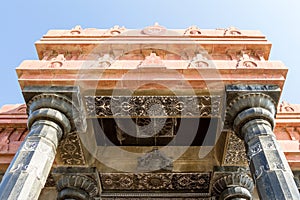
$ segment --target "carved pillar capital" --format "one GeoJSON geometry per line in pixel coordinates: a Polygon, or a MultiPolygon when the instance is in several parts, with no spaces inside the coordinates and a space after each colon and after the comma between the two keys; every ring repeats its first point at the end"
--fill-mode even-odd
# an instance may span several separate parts
{"type": "Polygon", "coordinates": [[[253,179],[246,174],[245,173],[237,174],[239,173],[234,173],[229,175],[225,175],[221,177],[213,183],[213,191],[219,199],[223,200],[228,199],[234,199],[249,200],[253,199],[251,194],[254,188],[253,179]]]}
{"type": "Polygon", "coordinates": [[[24,88],[23,93],[25,100],[27,104],[27,112],[29,116],[28,123],[29,128],[37,118],[38,119],[45,117],[50,120],[55,122],[62,126],[63,129],[66,133],[75,131],[78,132],[85,132],[86,126],[85,115],[81,114],[84,112],[81,98],[79,92],[79,88],[75,87],[34,87],[24,88]],[[68,128],[66,125],[66,118],[70,124],[68,128]]]}
{"type": "Polygon", "coordinates": [[[83,175],[65,175],[58,181],[57,186],[58,195],[57,199],[60,200],[69,199],[73,199],[92,200],[97,195],[99,191],[98,189],[97,182],[93,179],[90,177],[83,175]]]}

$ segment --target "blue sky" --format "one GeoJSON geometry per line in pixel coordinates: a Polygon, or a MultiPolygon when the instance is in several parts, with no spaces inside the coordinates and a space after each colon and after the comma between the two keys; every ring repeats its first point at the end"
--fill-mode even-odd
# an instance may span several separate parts
{"type": "Polygon", "coordinates": [[[1,62],[0,67],[0,107],[5,104],[23,103],[23,98],[18,83],[15,68],[24,60],[28,60],[37,59],[34,42],[41,38],[49,29],[70,29],[76,25],[80,25],[84,28],[110,28],[115,25],[124,26],[128,28],[142,28],[154,24],[155,21],[168,28],[181,28],[185,29],[191,25],[196,25],[200,28],[205,29],[226,28],[230,26],[234,26],[240,29],[250,29],[259,30],[264,33],[273,44],[271,53],[270,60],[282,60],[289,69],[287,80],[283,92],[282,99],[292,103],[296,103],[300,104],[300,68],[299,64],[300,52],[300,1],[296,0],[287,0],[283,1],[275,0],[259,0],[245,1],[229,0],[225,1],[217,0],[204,1],[198,0],[153,0],[149,1],[141,0],[108,0],[104,1],[98,0],[65,0],[37,1],[29,0],[23,1],[12,0],[1,2],[0,22],[1,20],[0,39],[1,44],[0,53],[1,62]]]}

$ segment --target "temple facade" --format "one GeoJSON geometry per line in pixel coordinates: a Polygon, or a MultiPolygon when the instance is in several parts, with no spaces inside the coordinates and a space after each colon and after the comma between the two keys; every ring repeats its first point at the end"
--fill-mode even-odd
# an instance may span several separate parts
{"type": "Polygon", "coordinates": [[[156,23],[143,29],[128,29],[118,26],[108,29],[82,28],[77,26],[70,30],[50,30],[35,44],[39,60],[26,60],[16,69],[25,104],[3,106],[0,111],[0,172],[2,179],[0,187],[0,199],[14,200],[53,199],[104,199],[164,199],[247,200],[251,199],[274,200],[300,200],[299,190],[300,186],[300,105],[279,102],[288,70],[282,62],[269,60],[271,44],[260,31],[233,28],[209,30],[192,26],[185,29],[168,29],[156,23]]]}

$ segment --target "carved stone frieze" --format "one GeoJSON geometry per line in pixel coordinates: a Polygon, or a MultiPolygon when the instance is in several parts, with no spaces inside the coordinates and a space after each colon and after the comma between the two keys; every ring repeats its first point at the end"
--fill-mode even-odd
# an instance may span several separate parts
{"type": "Polygon", "coordinates": [[[126,197],[101,197],[101,200],[142,200],[140,199],[147,200],[160,200],[158,199],[165,200],[181,200],[185,199],[190,200],[215,200],[215,198],[213,197],[207,197],[203,198],[195,197],[188,197],[189,195],[189,193],[183,193],[186,198],[184,198],[178,197],[180,198],[174,197],[166,197],[166,195],[162,194],[160,195],[163,197],[150,197],[146,194],[144,195],[149,197],[140,196],[142,197],[130,197],[132,196],[126,197]]]}
{"type": "Polygon", "coordinates": [[[221,100],[220,96],[151,96],[86,96],[85,99],[88,116],[93,117],[142,117],[149,116],[172,117],[192,116],[199,117],[214,117],[220,115],[221,100]]]}
{"type": "Polygon", "coordinates": [[[85,159],[83,153],[82,147],[81,146],[80,139],[76,132],[72,132],[60,142],[59,149],[59,153],[62,160],[65,165],[84,165],[85,163],[85,159]]]}
{"type": "Polygon", "coordinates": [[[223,160],[222,165],[227,166],[246,166],[247,164],[247,160],[245,146],[244,141],[243,141],[239,138],[232,132],[228,132],[226,142],[226,148],[224,151],[223,160]]]}
{"type": "Polygon", "coordinates": [[[183,191],[192,191],[202,193],[209,193],[210,177],[211,177],[210,173],[100,173],[101,181],[103,187],[103,191],[172,191],[176,192],[183,191]]]}

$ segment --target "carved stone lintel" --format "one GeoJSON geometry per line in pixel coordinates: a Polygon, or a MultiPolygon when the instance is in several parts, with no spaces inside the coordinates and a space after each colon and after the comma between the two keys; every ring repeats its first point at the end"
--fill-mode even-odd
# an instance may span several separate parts
{"type": "Polygon", "coordinates": [[[191,191],[199,193],[209,193],[210,177],[210,173],[101,173],[100,177],[103,188],[103,192],[114,191],[168,191],[172,192],[187,191],[191,191]]]}
{"type": "Polygon", "coordinates": [[[168,117],[176,117],[189,116],[206,117],[210,116],[212,117],[220,115],[221,105],[221,97],[219,96],[150,96],[121,96],[117,97],[113,96],[86,96],[85,98],[88,116],[93,117],[97,116],[98,117],[143,117],[147,116],[168,117]]]}
{"type": "Polygon", "coordinates": [[[138,158],[138,162],[137,169],[139,171],[154,171],[163,169],[172,171],[173,165],[173,160],[164,155],[162,152],[157,149],[154,149],[154,150],[146,154],[142,157],[138,158]]]}

